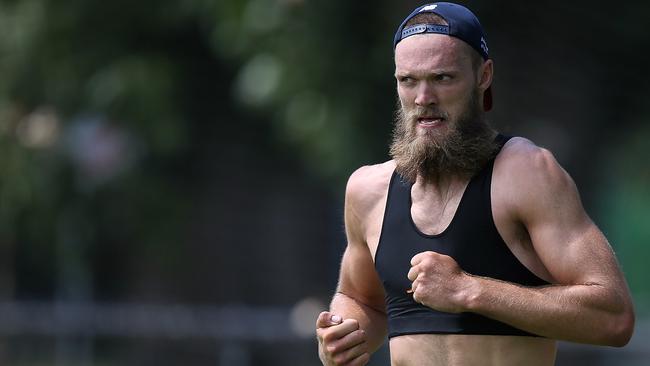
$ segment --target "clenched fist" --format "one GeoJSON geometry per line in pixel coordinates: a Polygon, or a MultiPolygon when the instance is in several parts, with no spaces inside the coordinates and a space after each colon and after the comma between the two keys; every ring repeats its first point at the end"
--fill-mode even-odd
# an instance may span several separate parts
{"type": "Polygon", "coordinates": [[[370,356],[365,332],[359,328],[359,324],[357,320],[353,319],[347,319],[343,320],[340,316],[327,312],[322,312],[319,316],[316,323],[319,346],[319,356],[324,366],[358,366],[365,365],[369,360],[370,356]]]}
{"type": "Polygon", "coordinates": [[[459,313],[467,310],[465,305],[472,282],[472,277],[463,271],[454,259],[449,256],[429,251],[419,253],[414,256],[411,261],[411,268],[408,273],[408,278],[412,283],[411,291],[415,301],[435,310],[452,313],[459,313]]]}

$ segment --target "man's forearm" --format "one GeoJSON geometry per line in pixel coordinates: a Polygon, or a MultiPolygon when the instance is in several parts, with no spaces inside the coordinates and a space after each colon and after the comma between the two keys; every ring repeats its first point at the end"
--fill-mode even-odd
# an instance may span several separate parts
{"type": "Polygon", "coordinates": [[[345,319],[350,318],[355,319],[359,322],[360,328],[364,330],[367,336],[369,348],[369,352],[374,352],[384,343],[387,332],[387,325],[386,314],[378,310],[372,308],[341,292],[337,292],[333,298],[330,307],[330,311],[334,314],[342,316],[345,319]]]}
{"type": "Polygon", "coordinates": [[[533,288],[521,286],[488,278],[470,276],[473,283],[466,297],[466,310],[498,320],[529,332],[550,338],[590,344],[617,346],[625,345],[631,336],[634,320],[634,316],[631,304],[626,304],[625,297],[600,285],[573,285],[569,286],[555,285],[533,288]]]}

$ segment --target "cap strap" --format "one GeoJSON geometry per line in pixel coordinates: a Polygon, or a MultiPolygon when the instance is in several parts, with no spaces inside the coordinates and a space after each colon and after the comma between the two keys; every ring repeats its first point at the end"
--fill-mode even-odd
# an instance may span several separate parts
{"type": "Polygon", "coordinates": [[[449,34],[449,26],[444,25],[428,24],[415,24],[417,25],[410,26],[406,28],[401,32],[401,36],[400,40],[405,38],[416,34],[429,33],[449,34]]]}

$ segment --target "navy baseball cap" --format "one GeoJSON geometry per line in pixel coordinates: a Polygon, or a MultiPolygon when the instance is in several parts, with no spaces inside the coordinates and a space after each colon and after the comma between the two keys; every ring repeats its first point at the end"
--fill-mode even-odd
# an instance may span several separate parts
{"type": "MultiPolygon", "coordinates": [[[[410,36],[418,34],[435,33],[448,35],[460,39],[469,45],[479,53],[485,60],[489,59],[488,48],[483,29],[477,17],[468,9],[462,5],[446,2],[438,2],[424,5],[417,8],[405,18],[398,28],[395,34],[393,44],[393,50],[400,41],[410,36]],[[405,24],[411,19],[421,13],[433,13],[441,17],[446,21],[448,25],[426,24],[416,24],[405,28],[405,24]]],[[[489,111],[492,107],[492,97],[491,86],[485,91],[484,98],[484,110],[489,111]]]]}

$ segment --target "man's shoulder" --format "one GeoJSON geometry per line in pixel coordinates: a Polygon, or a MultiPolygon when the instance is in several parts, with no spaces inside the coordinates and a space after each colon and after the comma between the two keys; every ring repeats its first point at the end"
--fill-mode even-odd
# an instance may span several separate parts
{"type": "Polygon", "coordinates": [[[516,137],[509,140],[504,146],[495,159],[493,178],[493,192],[496,197],[508,201],[515,206],[538,199],[550,199],[575,189],[573,181],[566,171],[562,168],[553,155],[548,149],[538,146],[526,138],[516,137]]]}
{"type": "Polygon", "coordinates": [[[391,160],[378,164],[362,166],[352,173],[347,184],[365,184],[367,189],[369,185],[380,185],[385,181],[389,180],[395,168],[395,164],[393,160],[391,160]]]}
{"type": "Polygon", "coordinates": [[[385,196],[392,175],[395,169],[395,162],[391,160],[386,162],[378,164],[362,166],[352,173],[348,181],[346,189],[346,200],[353,204],[370,205],[375,203],[385,196]]]}
{"type": "Polygon", "coordinates": [[[544,173],[559,167],[559,165],[552,154],[548,149],[538,146],[530,140],[522,137],[513,137],[505,144],[497,156],[495,162],[495,171],[500,170],[506,171],[508,175],[515,173],[520,174],[536,172],[539,173],[544,173]]]}

